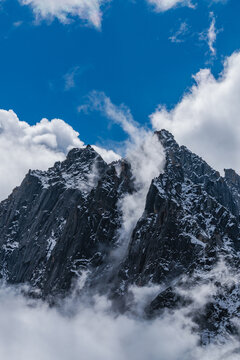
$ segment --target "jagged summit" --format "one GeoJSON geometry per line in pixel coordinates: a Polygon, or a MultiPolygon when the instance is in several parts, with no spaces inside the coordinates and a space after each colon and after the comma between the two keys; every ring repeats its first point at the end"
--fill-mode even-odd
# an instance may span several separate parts
{"type": "Polygon", "coordinates": [[[70,150],[67,156],[65,161],[61,162],[56,162],[52,168],[47,171],[43,171],[35,170],[30,172],[29,175],[37,177],[42,184],[43,188],[47,188],[50,186],[63,186],[66,188],[78,189],[83,192],[89,192],[96,183],[99,177],[101,177],[106,169],[107,165],[98,153],[89,145],[84,148],[74,148],[70,150]]]}
{"type": "Polygon", "coordinates": [[[165,139],[167,140],[171,140],[175,141],[174,137],[172,133],[165,129],[160,129],[162,130],[156,131],[153,133],[156,134],[163,140],[165,139]]]}
{"type": "MultiPolygon", "coordinates": [[[[91,146],[70,150],[65,161],[56,163],[53,167],[46,171],[33,170],[28,173],[20,186],[4,201],[0,204],[0,275],[6,281],[13,284],[28,283],[33,291],[43,298],[68,294],[75,282],[85,274],[87,279],[80,291],[98,292],[99,288],[115,302],[117,308],[123,311],[128,310],[129,292],[132,285],[145,286],[152,284],[162,284],[159,294],[146,305],[146,315],[155,316],[165,309],[179,306],[190,301],[177,293],[181,278],[188,276],[184,286],[189,287],[205,281],[222,258],[233,271],[239,268],[240,234],[240,177],[232,170],[226,170],[224,178],[198,156],[183,146],[179,146],[171,133],[165,130],[155,132],[164,148],[166,159],[164,172],[152,180],[145,201],[145,211],[139,219],[130,236],[124,233],[123,221],[127,221],[131,214],[125,206],[139,206],[139,202],[133,203],[132,193],[138,195],[139,189],[135,189],[130,164],[124,160],[108,165],[91,146]],[[125,241],[127,250],[122,258],[113,255],[119,250],[119,235],[125,241]],[[123,205],[123,198],[128,200],[123,205]]],[[[204,339],[210,339],[225,332],[235,331],[230,319],[238,314],[238,306],[240,299],[237,294],[238,284],[234,288],[222,287],[219,283],[214,297],[198,316],[198,330],[204,334],[204,339]]]]}
{"type": "Polygon", "coordinates": [[[78,160],[82,158],[83,157],[89,157],[89,159],[94,158],[98,155],[95,150],[90,146],[92,145],[87,145],[86,147],[80,148],[73,148],[68,152],[67,156],[67,160],[70,161],[78,160]]]}
{"type": "Polygon", "coordinates": [[[168,148],[174,147],[178,146],[178,145],[173,135],[168,131],[164,129],[163,129],[159,131],[155,131],[154,134],[157,135],[159,140],[162,144],[165,149],[168,148]]]}

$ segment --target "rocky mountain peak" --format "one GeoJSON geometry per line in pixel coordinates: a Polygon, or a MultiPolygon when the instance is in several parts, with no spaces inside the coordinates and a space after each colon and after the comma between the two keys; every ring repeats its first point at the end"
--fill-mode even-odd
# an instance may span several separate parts
{"type": "MultiPolygon", "coordinates": [[[[170,132],[162,130],[155,133],[165,150],[166,161],[164,171],[152,180],[146,199],[138,198],[132,177],[131,166],[127,161],[121,160],[108,165],[94,149],[90,146],[70,150],[65,161],[57,163],[47,171],[31,170],[21,184],[8,199],[0,204],[0,275],[5,281],[15,284],[29,283],[33,292],[44,298],[68,294],[74,284],[85,279],[79,291],[79,296],[86,291],[97,292],[101,283],[101,291],[112,298],[118,309],[128,310],[129,290],[133,286],[159,286],[159,294],[146,305],[146,315],[155,317],[165,309],[177,307],[182,302],[190,301],[178,295],[178,289],[184,276],[185,280],[184,286],[189,288],[196,284],[201,284],[207,281],[221,258],[234,272],[240,267],[240,177],[231,169],[225,171],[224,178],[201,158],[183,146],[179,146],[170,132]],[[145,201],[145,210],[130,235],[125,235],[123,226],[129,219],[135,207],[141,205],[138,200],[145,201]],[[115,256],[121,245],[119,241],[120,236],[126,242],[124,255],[115,256]]],[[[231,316],[238,317],[239,296],[236,295],[237,288],[222,287],[218,281],[215,296],[197,316],[197,328],[204,334],[204,338],[212,338],[234,329],[230,325],[231,316]]]]}
{"type": "Polygon", "coordinates": [[[87,147],[81,148],[74,148],[70,150],[66,158],[63,162],[58,162],[54,164],[54,166],[46,171],[42,171],[36,170],[30,172],[30,175],[37,177],[42,184],[43,188],[46,188],[50,186],[63,186],[66,188],[72,188],[81,189],[83,193],[89,192],[106,170],[107,166],[105,162],[97,152],[89,145],[87,147]]]}
{"type": "Polygon", "coordinates": [[[74,148],[72,149],[68,152],[66,160],[70,162],[78,161],[82,161],[86,159],[88,159],[90,162],[93,158],[94,159],[100,155],[90,146],[92,145],[87,145],[86,147],[82,148],[74,148]]]}
{"type": "Polygon", "coordinates": [[[163,147],[167,149],[170,148],[177,146],[177,142],[175,140],[173,135],[168,131],[164,129],[163,129],[159,131],[155,131],[154,134],[158,136],[159,141],[162,143],[163,147]]]}

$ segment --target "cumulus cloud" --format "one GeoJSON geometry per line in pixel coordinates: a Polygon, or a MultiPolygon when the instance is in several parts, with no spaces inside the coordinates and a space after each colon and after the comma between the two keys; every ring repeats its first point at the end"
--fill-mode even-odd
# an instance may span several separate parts
{"type": "MultiPolygon", "coordinates": [[[[37,21],[45,19],[52,20],[56,18],[61,22],[65,24],[70,22],[77,17],[100,30],[101,26],[103,12],[103,8],[105,4],[111,2],[111,0],[18,0],[20,4],[27,5],[31,7],[36,17],[37,21]]],[[[153,7],[154,11],[159,12],[164,12],[177,7],[181,6],[185,6],[191,8],[195,8],[196,4],[190,0],[144,0],[153,7]]],[[[229,0],[212,0],[212,2],[220,2],[225,3],[229,0]]]]}
{"type": "Polygon", "coordinates": [[[163,12],[171,9],[176,7],[177,6],[186,6],[192,8],[194,8],[195,7],[190,0],[147,0],[149,4],[154,6],[156,12],[163,12]]]}
{"type": "Polygon", "coordinates": [[[226,59],[224,65],[224,69],[217,79],[214,77],[209,69],[201,69],[194,77],[196,82],[189,91],[173,109],[167,110],[164,106],[160,105],[154,113],[150,117],[154,128],[159,129],[166,128],[174,134],[178,142],[189,147],[193,151],[202,157],[214,167],[220,171],[224,168],[231,167],[240,172],[239,160],[240,146],[240,124],[239,120],[240,106],[239,98],[240,88],[240,53],[236,52],[226,59]]]}
{"type": "MultiPolygon", "coordinates": [[[[83,147],[84,143],[79,138],[79,133],[74,131],[72,127],[62,120],[58,119],[49,120],[43,119],[35,125],[31,126],[25,122],[19,120],[16,114],[12,111],[0,110],[0,200],[2,200],[7,197],[15,186],[18,186],[29,169],[39,169],[44,170],[53,165],[55,161],[60,161],[64,160],[67,153],[72,147],[83,147]]],[[[104,159],[108,163],[120,158],[116,153],[99,147],[94,148],[104,159]]]]}
{"type": "Polygon", "coordinates": [[[79,140],[78,135],[71,127],[62,120],[56,119],[49,121],[45,119],[33,126],[31,126],[25,122],[19,120],[16,114],[12,111],[0,110],[0,171],[1,175],[0,184],[0,198],[1,200],[7,196],[15,186],[19,185],[26,173],[31,168],[38,168],[44,170],[53,165],[54,161],[63,160],[68,150],[73,147],[82,147],[84,143],[79,140]]]}
{"type": "Polygon", "coordinates": [[[108,0],[19,0],[20,4],[25,5],[29,5],[32,9],[35,15],[38,20],[45,19],[52,19],[57,18],[60,22],[65,23],[69,23],[74,17],[78,17],[99,29],[101,28],[102,12],[101,8],[108,0]]]}

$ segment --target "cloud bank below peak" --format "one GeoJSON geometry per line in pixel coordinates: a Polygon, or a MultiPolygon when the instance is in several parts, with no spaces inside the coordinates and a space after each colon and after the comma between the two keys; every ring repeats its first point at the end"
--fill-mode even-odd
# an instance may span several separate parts
{"type": "Polygon", "coordinates": [[[158,129],[165,128],[172,132],[178,142],[189,147],[193,151],[202,157],[212,166],[221,171],[222,169],[231,167],[239,172],[240,168],[239,160],[240,146],[240,123],[239,119],[240,109],[239,95],[240,91],[240,52],[235,52],[225,60],[223,70],[219,77],[215,78],[209,69],[201,69],[194,77],[196,82],[191,88],[189,92],[185,94],[179,103],[172,110],[167,110],[164,106],[160,105],[150,117],[154,129],[158,129]]]}
{"type": "MultiPolygon", "coordinates": [[[[88,298],[70,297],[59,303],[59,308],[51,307],[39,300],[30,299],[23,296],[21,292],[25,288],[7,287],[0,284],[0,314],[1,318],[0,331],[0,358],[6,360],[16,359],[23,360],[27,359],[46,360],[78,360],[82,358],[86,360],[123,360],[127,359],[138,360],[177,360],[181,359],[188,360],[237,360],[239,352],[239,340],[229,337],[225,343],[217,341],[204,347],[199,346],[200,337],[197,333],[192,331],[193,323],[189,315],[189,310],[201,309],[206,305],[206,301],[215,294],[215,289],[212,283],[190,289],[188,293],[193,302],[192,308],[181,308],[170,312],[166,311],[160,316],[152,320],[143,320],[142,316],[147,300],[151,299],[157,289],[153,286],[132,286],[131,291],[133,298],[132,310],[137,311],[137,317],[132,314],[117,314],[112,312],[111,301],[103,296],[95,295],[88,298]]],[[[224,276],[221,268],[217,267],[218,274],[224,276]]]]}

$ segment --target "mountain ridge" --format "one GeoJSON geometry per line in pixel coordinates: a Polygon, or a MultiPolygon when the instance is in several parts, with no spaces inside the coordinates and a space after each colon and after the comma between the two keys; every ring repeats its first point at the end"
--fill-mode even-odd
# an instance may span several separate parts
{"type": "Polygon", "coordinates": [[[240,177],[233,169],[227,169],[224,178],[202,159],[183,146],[178,145],[172,134],[165,130],[154,132],[164,148],[166,158],[164,171],[151,181],[145,201],[143,214],[138,220],[129,238],[124,239],[127,249],[119,258],[114,257],[122,245],[119,241],[123,214],[119,203],[125,197],[137,191],[129,162],[123,159],[107,165],[90,145],[83,149],[71,149],[65,161],[55,163],[53,167],[46,171],[29,171],[22,183],[7,199],[0,203],[0,271],[2,279],[11,284],[29,284],[34,295],[47,299],[69,294],[77,280],[87,274],[86,278],[79,292],[79,296],[84,292],[100,292],[106,294],[113,302],[115,310],[125,312],[129,310],[131,302],[131,286],[161,285],[158,294],[146,304],[145,313],[147,317],[159,316],[163,310],[190,306],[193,302],[182,290],[209,282],[215,284],[216,293],[194,317],[202,336],[202,342],[205,343],[224,333],[233,333],[237,331],[232,322],[232,317],[238,317],[239,299],[238,294],[238,283],[233,286],[218,281],[214,270],[223,259],[228,271],[235,273],[239,267],[240,235],[240,177]],[[227,308],[227,302],[231,300],[231,311],[227,308]]]}

